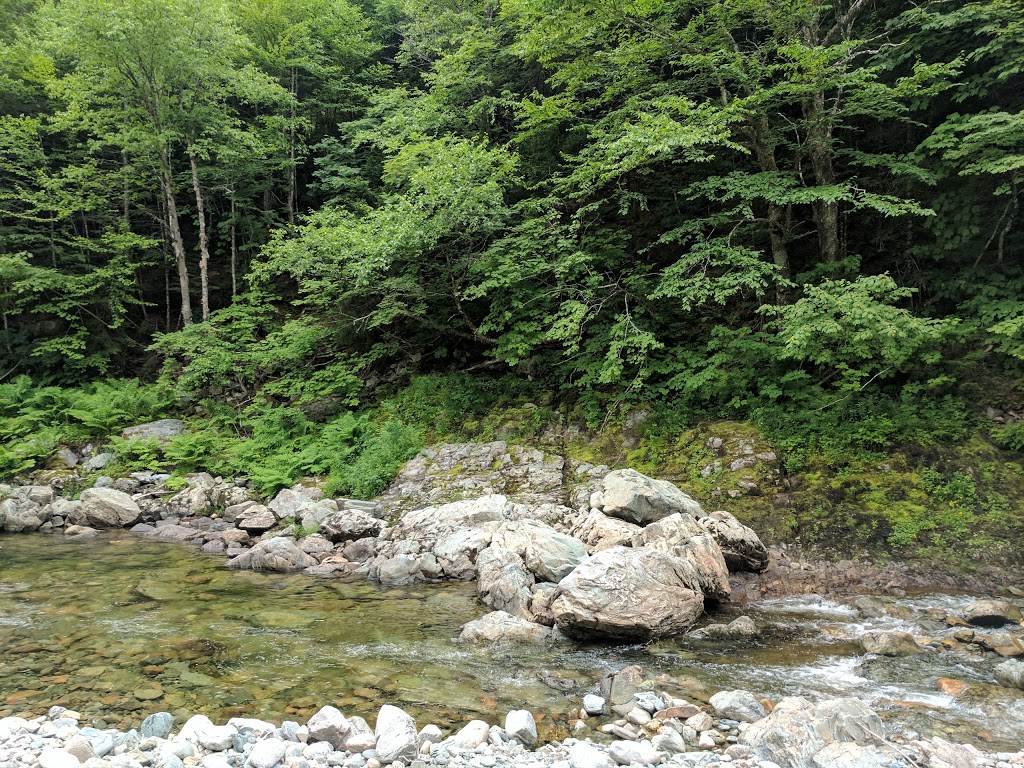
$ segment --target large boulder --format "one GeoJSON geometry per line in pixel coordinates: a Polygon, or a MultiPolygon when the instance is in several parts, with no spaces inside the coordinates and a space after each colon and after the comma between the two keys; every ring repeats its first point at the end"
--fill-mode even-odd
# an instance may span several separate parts
{"type": "Polygon", "coordinates": [[[992,599],[978,599],[969,604],[965,610],[964,619],[973,625],[987,627],[998,627],[1007,624],[1016,624],[1021,622],[1024,618],[1019,608],[1006,600],[992,599]]]}
{"type": "Polygon", "coordinates": [[[767,568],[769,561],[769,551],[752,529],[744,525],[728,512],[718,511],[697,519],[701,526],[713,537],[720,547],[729,570],[733,572],[741,571],[762,572],[767,568]]]}
{"type": "Polygon", "coordinates": [[[656,521],[678,512],[685,512],[695,515],[704,514],[700,504],[670,482],[651,478],[631,469],[622,469],[608,473],[603,480],[603,511],[606,515],[623,519],[640,525],[656,521]]]}
{"type": "Polygon", "coordinates": [[[301,550],[293,540],[285,537],[275,537],[270,539],[259,542],[248,551],[234,558],[227,563],[228,568],[252,570],[262,570],[282,572],[292,572],[317,565],[317,561],[301,550]]]}
{"type": "Polygon", "coordinates": [[[138,505],[128,494],[111,488],[91,488],[81,492],[81,510],[90,526],[97,527],[124,527],[133,525],[138,521],[142,513],[138,505]]]}
{"type": "Polygon", "coordinates": [[[750,725],[740,736],[740,743],[751,747],[758,758],[793,768],[818,768],[813,757],[831,744],[848,742],[863,746],[884,746],[884,728],[881,720],[867,705],[858,699],[846,698],[814,703],[802,698],[793,697],[781,700],[769,716],[750,725]]]}
{"type": "Polygon", "coordinates": [[[522,560],[515,551],[492,545],[479,555],[476,562],[478,595],[484,604],[498,611],[503,611],[527,620],[533,618],[530,608],[532,597],[533,577],[526,569],[522,560]]]}
{"type": "Polygon", "coordinates": [[[346,509],[330,515],[320,524],[319,532],[330,541],[336,543],[347,541],[352,541],[368,537],[376,537],[384,527],[384,522],[368,513],[358,510],[346,509]]]}
{"type": "Polygon", "coordinates": [[[489,643],[502,641],[544,644],[552,642],[556,637],[556,633],[549,627],[534,623],[502,611],[494,611],[464,625],[458,638],[460,642],[489,643]]]}
{"type": "Polygon", "coordinates": [[[518,554],[538,580],[558,583],[588,556],[586,550],[578,539],[557,531],[547,524],[537,520],[520,520],[501,524],[494,532],[492,538],[492,546],[506,548],[518,554]]]}
{"type": "Polygon", "coordinates": [[[718,544],[692,516],[686,513],[677,513],[644,527],[633,543],[634,547],[645,546],[688,560],[700,575],[702,590],[707,598],[718,600],[727,600],[731,593],[728,568],[721,549],[718,544]]]}
{"type": "Polygon", "coordinates": [[[432,551],[446,579],[464,581],[474,579],[476,572],[476,563],[479,553],[490,545],[495,522],[489,522],[484,525],[460,530],[441,540],[434,547],[432,551]]]}
{"type": "Polygon", "coordinates": [[[18,533],[36,531],[44,522],[34,513],[40,509],[37,505],[20,506],[13,500],[0,501],[0,529],[8,533],[18,533]]]}
{"type": "Polygon", "coordinates": [[[589,552],[598,552],[618,546],[629,546],[635,537],[643,530],[640,526],[620,519],[607,516],[597,509],[591,509],[588,515],[577,522],[570,531],[574,537],[582,541],[586,546],[589,552]]]}
{"type": "Polygon", "coordinates": [[[732,691],[722,691],[712,696],[709,702],[720,717],[750,723],[755,722],[766,716],[764,706],[750,692],[742,690],[734,690],[732,691]]]}
{"type": "Polygon", "coordinates": [[[559,583],[551,602],[551,609],[557,628],[574,637],[597,637],[634,640],[648,640],[682,633],[691,627],[703,611],[703,596],[698,575],[688,561],[655,550],[617,547],[593,555],[559,583]]]}
{"type": "Polygon", "coordinates": [[[122,429],[121,435],[124,440],[145,439],[156,439],[163,442],[180,435],[187,434],[188,430],[184,422],[177,419],[163,419],[122,429]]]}

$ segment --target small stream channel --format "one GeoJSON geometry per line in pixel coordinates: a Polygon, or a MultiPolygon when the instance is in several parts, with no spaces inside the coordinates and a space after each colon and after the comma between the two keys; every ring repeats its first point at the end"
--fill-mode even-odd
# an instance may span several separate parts
{"type": "MultiPolygon", "coordinates": [[[[866,620],[852,607],[814,596],[767,601],[744,609],[765,630],[757,640],[710,642],[666,641],[648,646],[476,647],[454,643],[462,624],[485,613],[470,584],[383,588],[364,581],[228,571],[222,557],[205,555],[189,547],[123,534],[106,534],[88,542],[68,542],[55,535],[0,536],[0,716],[43,714],[52,703],[74,708],[97,727],[136,727],[148,713],[168,709],[180,719],[200,712],[219,722],[236,715],[304,721],[325,703],[373,721],[380,704],[396,703],[423,723],[455,725],[478,716],[495,723],[509,708],[530,708],[548,738],[566,735],[566,713],[610,671],[631,663],[670,677],[672,689],[701,700],[722,689],[743,688],[764,696],[803,695],[813,698],[852,694],[876,707],[895,729],[971,742],[988,748],[1016,750],[1024,746],[1024,693],[989,686],[998,656],[945,652],[893,659],[861,657],[855,640],[868,629],[900,629],[937,639],[953,631],[927,616],[932,607],[956,613],[970,597],[938,594],[884,600],[890,616],[866,620]],[[948,676],[975,684],[957,699],[937,691],[935,681],[948,676]]],[[[731,607],[713,617],[718,622],[741,614],[731,607]]]]}

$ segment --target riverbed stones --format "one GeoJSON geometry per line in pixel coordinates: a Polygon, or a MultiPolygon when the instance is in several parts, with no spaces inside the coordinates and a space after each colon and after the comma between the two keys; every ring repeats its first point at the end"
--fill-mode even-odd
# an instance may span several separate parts
{"type": "Polygon", "coordinates": [[[302,551],[293,540],[283,537],[274,537],[268,540],[260,541],[251,549],[228,562],[228,567],[236,569],[277,571],[278,572],[290,572],[300,570],[316,565],[317,561],[302,551]]]}
{"type": "Polygon", "coordinates": [[[998,627],[1008,624],[1017,624],[1024,620],[1020,609],[1008,601],[996,599],[981,599],[972,602],[965,608],[964,619],[972,625],[986,627],[998,627]]]}
{"type": "Polygon", "coordinates": [[[641,765],[658,765],[664,761],[664,756],[655,749],[650,741],[630,741],[620,740],[611,742],[608,748],[608,754],[611,759],[620,765],[630,765],[635,763],[641,765]]]}
{"type": "Polygon", "coordinates": [[[585,742],[578,742],[569,748],[569,765],[573,768],[615,768],[616,764],[608,754],[585,742]]]}
{"type": "Polygon", "coordinates": [[[336,749],[341,749],[350,730],[350,725],[347,719],[340,710],[332,706],[325,706],[310,718],[307,724],[310,737],[315,740],[327,742],[336,749]]]}
{"type": "Polygon", "coordinates": [[[44,749],[39,756],[39,764],[40,768],[79,768],[80,763],[78,757],[63,749],[44,749]]]}
{"type": "Polygon", "coordinates": [[[744,525],[728,512],[716,511],[706,516],[698,518],[698,522],[717,542],[723,554],[726,564],[731,572],[762,572],[767,568],[770,558],[769,551],[752,529],[744,525]]]}
{"type": "Polygon", "coordinates": [[[633,640],[648,640],[682,633],[691,627],[703,610],[703,597],[698,576],[689,562],[655,550],[617,547],[594,554],[560,582],[551,602],[551,610],[557,627],[569,636],[633,640]]]}
{"type": "Polygon", "coordinates": [[[383,705],[378,714],[374,731],[376,742],[377,759],[384,765],[399,760],[413,760],[416,756],[416,744],[417,730],[413,718],[403,710],[393,705],[383,705]]]}
{"type": "Polygon", "coordinates": [[[44,523],[32,510],[20,507],[10,499],[0,503],[0,526],[5,533],[25,533],[38,530],[44,523]]]}
{"type": "Polygon", "coordinates": [[[831,743],[849,742],[863,746],[883,745],[884,727],[879,717],[859,699],[845,698],[813,703],[797,696],[781,700],[769,716],[750,724],[739,737],[740,743],[749,746],[759,758],[766,759],[791,768],[817,768],[813,757],[831,743]]]}
{"type": "Polygon", "coordinates": [[[910,633],[901,631],[875,631],[866,633],[861,637],[860,644],[865,653],[894,657],[915,655],[921,653],[922,649],[910,633]]]}
{"type": "Polygon", "coordinates": [[[593,694],[588,694],[583,697],[582,703],[584,711],[590,715],[600,715],[604,713],[606,701],[603,697],[593,694]]]}
{"type": "Polygon", "coordinates": [[[684,493],[672,483],[662,480],[656,480],[631,469],[610,471],[603,480],[603,507],[601,511],[606,515],[638,524],[650,523],[679,512],[686,512],[696,516],[702,515],[703,511],[699,503],[684,493]]]}
{"type": "Polygon", "coordinates": [[[141,515],[141,510],[136,502],[126,493],[110,488],[91,488],[81,492],[81,510],[90,526],[97,527],[126,527],[135,524],[141,515]]]}
{"type": "Polygon", "coordinates": [[[1024,661],[1011,660],[1007,660],[996,666],[994,670],[994,676],[997,683],[1005,687],[1013,688],[1024,690],[1024,661]]]}

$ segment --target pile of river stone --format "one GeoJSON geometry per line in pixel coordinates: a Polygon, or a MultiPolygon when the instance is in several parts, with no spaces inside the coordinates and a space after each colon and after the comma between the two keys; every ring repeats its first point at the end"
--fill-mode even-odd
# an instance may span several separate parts
{"type": "Polygon", "coordinates": [[[165,476],[143,471],[117,480],[103,479],[75,500],[59,497],[49,485],[0,489],[0,527],[11,532],[62,528],[70,539],[87,539],[103,528],[129,528],[138,534],[199,544],[204,551],[228,555],[230,568],[302,572],[322,577],[357,573],[389,586],[441,580],[476,580],[481,601],[494,611],[464,630],[466,641],[516,640],[548,643],[568,637],[643,641],[684,633],[703,615],[706,603],[730,599],[730,571],[762,571],[770,555],[755,533],[727,512],[705,512],[701,505],[670,482],[649,478],[633,470],[591,471],[574,494],[578,507],[537,500],[520,504],[499,493],[406,511],[387,523],[381,503],[325,498],[318,488],[297,486],[261,502],[242,481],[227,481],[204,474],[191,475],[185,488],[168,494],[165,476]]]}
{"type": "MultiPolygon", "coordinates": [[[[885,739],[883,724],[876,714],[855,698],[812,703],[800,698],[783,699],[769,715],[752,694],[733,690],[712,697],[713,715],[685,701],[665,701],[651,691],[636,695],[630,706],[648,715],[630,739],[620,733],[636,719],[617,721],[601,729],[611,734],[596,741],[572,738],[539,746],[534,716],[526,709],[509,712],[502,727],[475,719],[447,738],[436,724],[418,729],[412,717],[396,706],[383,705],[372,728],[360,717],[347,717],[334,707],[324,707],[305,724],[286,721],[279,726],[258,719],[234,718],[219,726],[200,714],[192,717],[174,735],[172,714],[161,712],[146,717],[139,730],[125,732],[80,726],[78,713],[54,706],[44,718],[0,718],[0,768],[384,768],[616,768],[620,766],[698,768],[887,768],[912,765],[927,768],[1009,768],[1024,765],[1024,752],[985,755],[972,747],[952,744],[940,739],[895,744],[885,739]]],[[[591,694],[584,703],[584,709],[603,711],[605,700],[591,694]]]]}

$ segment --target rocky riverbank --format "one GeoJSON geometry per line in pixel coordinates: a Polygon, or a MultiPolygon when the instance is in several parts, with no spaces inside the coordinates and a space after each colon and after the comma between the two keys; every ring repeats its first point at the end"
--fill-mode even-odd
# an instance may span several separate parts
{"type": "Polygon", "coordinates": [[[45,716],[29,719],[10,717],[0,719],[0,768],[402,768],[614,768],[618,766],[698,768],[878,768],[1009,768],[1024,765],[1024,753],[987,753],[938,738],[890,740],[879,717],[857,699],[837,699],[813,703],[796,697],[776,703],[760,701],[745,691],[726,691],[713,696],[710,711],[650,689],[622,695],[635,673],[623,669],[623,685],[612,688],[612,701],[595,694],[586,696],[579,710],[581,732],[588,717],[600,717],[609,705],[628,714],[601,727],[594,738],[571,738],[539,746],[534,716],[527,710],[509,711],[500,725],[474,720],[453,733],[436,724],[419,725],[399,707],[383,705],[373,727],[360,717],[347,717],[333,706],[325,706],[304,724],[288,720],[279,725],[254,718],[233,718],[221,726],[198,714],[175,730],[174,717],[163,711],[146,717],[138,728],[125,731],[83,727],[76,712],[53,706],[45,716]]]}

